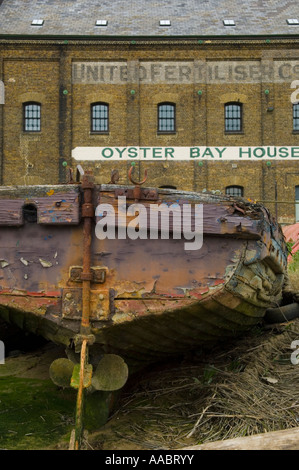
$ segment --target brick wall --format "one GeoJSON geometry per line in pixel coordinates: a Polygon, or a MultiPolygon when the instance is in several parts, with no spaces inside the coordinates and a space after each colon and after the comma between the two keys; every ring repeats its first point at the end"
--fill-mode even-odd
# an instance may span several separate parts
{"type": "MultiPolygon", "coordinates": [[[[291,81],[287,76],[284,83],[275,83],[265,76],[259,83],[229,82],[214,83],[198,82],[177,84],[164,81],[157,83],[145,83],[138,81],[110,83],[72,83],[72,62],[120,61],[131,66],[164,61],[189,61],[193,63],[216,64],[221,61],[254,61],[272,65],[274,60],[296,60],[296,51],[290,46],[251,46],[249,41],[241,47],[186,44],[162,46],[153,42],[140,45],[120,44],[63,43],[32,41],[32,43],[0,43],[0,79],[4,80],[6,95],[5,105],[0,107],[0,183],[4,185],[53,184],[64,181],[66,176],[63,161],[74,167],[70,151],[77,146],[215,146],[226,146],[299,145],[299,135],[292,131],[291,81]],[[157,134],[157,104],[164,101],[174,102],[176,106],[176,134],[162,135],[157,134]],[[243,131],[238,134],[226,134],[224,130],[224,102],[239,101],[243,104],[243,131]],[[109,132],[105,134],[93,134],[90,130],[90,104],[97,101],[109,102],[109,132]],[[41,102],[42,110],[41,133],[28,133],[23,131],[22,105],[27,101],[41,102]]],[[[274,162],[268,167],[264,161],[249,162],[206,162],[200,167],[197,162],[149,162],[136,165],[135,171],[142,178],[145,168],[149,169],[148,186],[171,185],[179,189],[200,191],[204,189],[225,191],[226,185],[244,186],[244,197],[267,202],[271,211],[277,212],[281,223],[294,223],[295,211],[294,207],[295,186],[299,184],[298,162],[274,162]],[[276,194],[279,201],[290,201],[289,204],[274,204],[276,194]]],[[[81,165],[94,169],[98,183],[107,183],[110,179],[111,170],[117,167],[120,173],[120,183],[128,184],[127,173],[130,163],[106,161],[81,165]]]]}

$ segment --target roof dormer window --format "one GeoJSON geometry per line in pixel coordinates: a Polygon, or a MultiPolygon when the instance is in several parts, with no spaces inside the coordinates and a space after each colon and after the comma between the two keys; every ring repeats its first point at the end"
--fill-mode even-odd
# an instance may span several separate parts
{"type": "Polygon", "coordinates": [[[34,26],[43,26],[44,24],[44,20],[42,19],[33,19],[31,25],[34,26]]]}
{"type": "Polygon", "coordinates": [[[100,27],[104,27],[108,25],[108,21],[107,20],[103,20],[104,19],[100,20],[97,20],[95,24],[95,26],[100,27]]]}
{"type": "Polygon", "coordinates": [[[235,26],[235,21],[231,19],[224,19],[223,22],[224,26],[229,26],[227,27],[235,26]]]}
{"type": "Polygon", "coordinates": [[[294,26],[299,25],[299,20],[294,18],[292,19],[287,19],[287,24],[290,25],[294,26]]]}
{"type": "Polygon", "coordinates": [[[159,26],[171,26],[171,21],[169,20],[160,20],[159,24],[161,25],[159,26]]]}

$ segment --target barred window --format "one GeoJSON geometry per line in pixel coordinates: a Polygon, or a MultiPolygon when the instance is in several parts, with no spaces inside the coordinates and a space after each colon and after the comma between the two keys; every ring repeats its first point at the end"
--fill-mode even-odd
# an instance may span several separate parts
{"type": "Polygon", "coordinates": [[[174,133],[175,131],[176,126],[175,117],[175,104],[171,103],[162,103],[158,105],[158,132],[163,133],[174,133]]]}
{"type": "Polygon", "coordinates": [[[241,186],[235,186],[231,185],[226,187],[225,192],[226,194],[232,196],[243,197],[244,193],[244,188],[241,186]]]}
{"type": "Polygon", "coordinates": [[[299,104],[293,104],[293,131],[299,131],[299,104]]]}
{"type": "Polygon", "coordinates": [[[242,104],[238,103],[229,103],[225,104],[225,131],[228,132],[238,132],[242,131],[242,104]]]}
{"type": "Polygon", "coordinates": [[[109,105],[106,103],[95,103],[91,105],[91,132],[108,132],[109,130],[109,105]]]}
{"type": "Polygon", "coordinates": [[[32,102],[27,102],[29,103],[24,103],[23,107],[24,111],[24,131],[27,132],[40,132],[41,130],[41,105],[40,103],[32,102]]]}

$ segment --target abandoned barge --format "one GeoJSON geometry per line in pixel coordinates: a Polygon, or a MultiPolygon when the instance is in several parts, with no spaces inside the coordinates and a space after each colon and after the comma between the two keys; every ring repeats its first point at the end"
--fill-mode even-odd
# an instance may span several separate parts
{"type": "Polygon", "coordinates": [[[90,347],[90,354],[118,354],[129,364],[143,365],[233,337],[241,334],[261,321],[267,309],[280,301],[287,262],[287,249],[281,229],[265,207],[243,199],[207,193],[196,193],[167,189],[144,188],[130,177],[133,186],[123,186],[115,184],[99,185],[94,184],[92,175],[86,172],[81,182],[51,186],[0,187],[0,318],[69,348],[82,327],[82,301],[88,304],[88,324],[95,341],[90,347]],[[154,204],[203,206],[203,244],[199,250],[184,250],[185,239],[172,237],[165,239],[117,238],[100,240],[95,236],[95,228],[102,215],[95,212],[99,204],[108,204],[117,212],[119,207],[117,202],[119,197],[126,198],[126,206],[137,202],[148,209],[154,204]]]}

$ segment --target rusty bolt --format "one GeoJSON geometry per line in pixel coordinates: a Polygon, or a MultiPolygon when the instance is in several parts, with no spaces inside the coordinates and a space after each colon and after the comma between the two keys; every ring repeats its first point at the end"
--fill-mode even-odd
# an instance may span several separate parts
{"type": "Polygon", "coordinates": [[[99,297],[100,300],[103,300],[104,299],[104,295],[102,294],[100,294],[99,297]]]}
{"type": "Polygon", "coordinates": [[[85,189],[93,189],[94,185],[94,176],[88,171],[87,170],[83,176],[82,181],[82,188],[85,189]]]}
{"type": "Polygon", "coordinates": [[[93,279],[93,274],[92,272],[88,273],[89,272],[85,273],[82,272],[80,277],[81,281],[92,281],[93,279]]]}
{"type": "Polygon", "coordinates": [[[69,300],[73,298],[71,297],[73,297],[71,293],[67,293],[65,296],[65,299],[69,300]]]}
{"type": "Polygon", "coordinates": [[[82,206],[82,217],[94,217],[94,209],[93,204],[89,203],[84,203],[82,206]]]}
{"type": "Polygon", "coordinates": [[[80,279],[81,273],[81,269],[79,268],[72,268],[71,270],[70,277],[72,281],[79,281],[80,279]]]}

